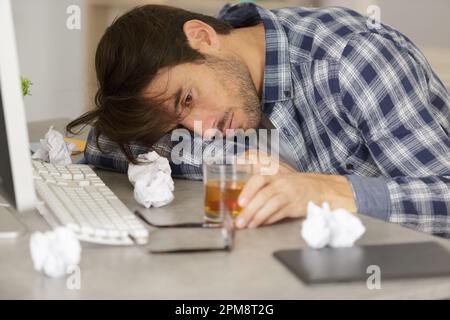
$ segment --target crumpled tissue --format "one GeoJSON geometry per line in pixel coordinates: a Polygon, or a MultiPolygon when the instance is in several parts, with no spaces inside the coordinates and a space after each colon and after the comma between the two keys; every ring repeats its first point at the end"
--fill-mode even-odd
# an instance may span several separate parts
{"type": "Polygon", "coordinates": [[[64,137],[62,134],[50,127],[48,131],[45,135],[45,138],[40,140],[40,146],[38,150],[32,155],[32,159],[39,159],[46,162],[57,165],[67,165],[72,163],[71,159],[71,155],[72,151],[76,148],[75,144],[64,141],[64,137]]]}
{"type": "Polygon", "coordinates": [[[137,202],[147,208],[154,207],[161,207],[171,202],[174,198],[173,192],[174,190],[174,183],[171,174],[171,169],[167,159],[158,155],[154,150],[145,154],[138,155],[137,160],[142,164],[130,164],[128,170],[128,176],[129,180],[134,186],[134,197],[137,202]]]}
{"type": "Polygon", "coordinates": [[[344,209],[338,209],[331,211],[328,203],[324,202],[321,208],[312,202],[309,202],[307,209],[307,216],[302,225],[301,235],[309,246],[313,248],[319,249],[328,245],[332,247],[349,247],[353,246],[354,242],[364,234],[365,228],[358,217],[344,209]]]}
{"type": "Polygon", "coordinates": [[[70,229],[63,227],[59,227],[51,231],[42,233],[40,232],[36,232],[31,235],[30,242],[30,251],[34,267],[36,271],[43,272],[46,276],[54,278],[60,277],[64,275],[68,272],[68,268],[79,264],[81,256],[81,247],[79,241],[70,229]]]}

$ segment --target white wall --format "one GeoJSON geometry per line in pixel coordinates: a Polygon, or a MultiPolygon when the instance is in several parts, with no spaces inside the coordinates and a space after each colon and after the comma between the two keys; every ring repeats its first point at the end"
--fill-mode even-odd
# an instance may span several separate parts
{"type": "Polygon", "coordinates": [[[85,47],[83,23],[81,19],[81,30],[69,30],[66,26],[66,20],[68,16],[66,12],[67,7],[72,4],[79,5],[83,13],[84,0],[12,0],[21,74],[32,80],[34,84],[31,89],[32,95],[25,98],[26,113],[28,121],[66,117],[75,117],[85,110],[84,86],[86,74],[85,65],[85,47]]]}

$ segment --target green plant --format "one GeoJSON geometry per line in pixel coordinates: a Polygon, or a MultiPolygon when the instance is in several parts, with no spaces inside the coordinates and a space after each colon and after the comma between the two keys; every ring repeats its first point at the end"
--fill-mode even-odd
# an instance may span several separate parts
{"type": "Polygon", "coordinates": [[[22,96],[31,95],[30,88],[33,84],[32,81],[24,77],[21,77],[22,91],[22,96]]]}

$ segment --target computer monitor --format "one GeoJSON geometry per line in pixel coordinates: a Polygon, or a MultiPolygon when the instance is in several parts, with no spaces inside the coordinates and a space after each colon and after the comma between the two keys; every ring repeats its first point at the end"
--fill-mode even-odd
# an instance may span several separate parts
{"type": "Polygon", "coordinates": [[[28,133],[22,95],[20,78],[11,6],[10,0],[0,0],[0,121],[0,194],[11,206],[20,212],[29,210],[34,208],[36,203],[36,198],[33,181],[28,133]]]}

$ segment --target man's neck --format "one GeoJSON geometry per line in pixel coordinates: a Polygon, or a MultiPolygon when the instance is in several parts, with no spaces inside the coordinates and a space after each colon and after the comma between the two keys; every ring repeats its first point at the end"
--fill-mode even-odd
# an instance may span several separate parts
{"type": "Polygon", "coordinates": [[[266,53],[265,46],[265,30],[262,23],[255,26],[235,29],[232,32],[228,40],[230,44],[231,51],[241,59],[243,63],[247,66],[260,99],[262,95],[266,53]]]}

